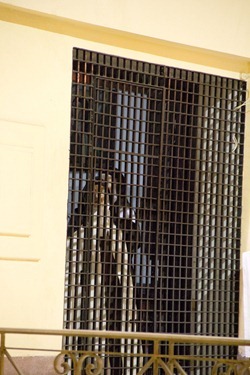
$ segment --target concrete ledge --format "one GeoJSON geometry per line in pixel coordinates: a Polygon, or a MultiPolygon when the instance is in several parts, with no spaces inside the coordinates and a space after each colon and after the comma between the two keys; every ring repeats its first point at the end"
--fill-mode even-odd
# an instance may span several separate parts
{"type": "MultiPolygon", "coordinates": [[[[35,356],[33,357],[13,357],[13,360],[16,365],[21,372],[25,375],[55,375],[56,373],[54,369],[53,363],[54,361],[54,357],[39,356],[35,356]]],[[[6,357],[4,359],[4,375],[16,375],[17,373],[15,369],[6,357]]]]}

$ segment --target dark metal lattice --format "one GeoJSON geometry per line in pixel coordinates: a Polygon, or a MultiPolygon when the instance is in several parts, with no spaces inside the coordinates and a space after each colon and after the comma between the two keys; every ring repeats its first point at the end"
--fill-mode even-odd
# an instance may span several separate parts
{"type": "MultiPolygon", "coordinates": [[[[101,329],[229,336],[237,336],[238,324],[240,236],[244,125],[244,107],[234,110],[245,101],[246,85],[243,81],[130,60],[74,48],[73,61],[72,109],[69,179],[68,230],[66,268],[65,327],[73,329],[101,329]]],[[[143,347],[137,342],[118,343],[105,340],[97,343],[94,339],[86,342],[65,342],[63,346],[75,349],[107,347],[146,353],[151,347],[143,347]]],[[[132,368],[139,368],[141,364],[115,359],[106,364],[112,374],[132,374],[132,368]]],[[[221,353],[226,356],[235,355],[218,348],[203,347],[204,355],[211,356],[221,353]]],[[[189,373],[206,374],[206,369],[196,369],[186,362],[189,373]]],[[[197,347],[179,347],[179,353],[196,353],[197,347]]]]}

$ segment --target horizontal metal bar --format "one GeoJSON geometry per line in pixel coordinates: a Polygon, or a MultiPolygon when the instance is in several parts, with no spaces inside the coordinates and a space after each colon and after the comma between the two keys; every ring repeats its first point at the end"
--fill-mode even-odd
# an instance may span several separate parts
{"type": "Polygon", "coordinates": [[[209,336],[174,334],[155,333],[149,332],[128,332],[112,331],[90,330],[77,330],[57,329],[59,330],[51,329],[31,329],[9,328],[0,328],[0,333],[5,334],[30,335],[64,336],[87,337],[114,338],[119,338],[145,340],[155,340],[182,343],[207,344],[210,345],[243,346],[250,346],[250,340],[248,339],[227,337],[209,336]]]}

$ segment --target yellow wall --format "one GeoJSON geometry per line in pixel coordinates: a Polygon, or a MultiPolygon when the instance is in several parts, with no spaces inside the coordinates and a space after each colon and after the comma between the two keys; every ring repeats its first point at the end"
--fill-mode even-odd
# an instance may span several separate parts
{"type": "Polygon", "coordinates": [[[66,220],[67,172],[69,141],[71,62],[71,50],[60,36],[7,23],[0,23],[0,48],[1,52],[0,69],[1,102],[0,107],[0,146],[8,156],[1,159],[1,185],[5,187],[4,194],[0,194],[1,207],[5,207],[5,216],[1,215],[0,228],[0,273],[1,295],[0,318],[1,326],[23,327],[62,328],[62,321],[66,220]],[[9,225],[13,219],[13,226],[9,225]]]}
{"type": "Polygon", "coordinates": [[[40,0],[2,0],[2,2],[54,15],[114,29],[186,45],[198,47],[240,56],[250,57],[250,47],[249,43],[250,27],[249,17],[250,11],[250,4],[249,0],[125,0],[40,0]]]}
{"type": "MultiPolygon", "coordinates": [[[[1,186],[0,203],[4,213],[0,220],[0,282],[1,288],[0,325],[7,327],[48,328],[61,328],[63,320],[63,302],[66,231],[67,185],[69,144],[72,47],[78,47],[158,63],[240,78],[242,73],[248,72],[250,52],[250,46],[247,40],[250,35],[250,28],[246,13],[250,14],[250,3],[246,1],[221,1],[217,13],[212,6],[216,2],[186,1],[158,1],[164,11],[152,9],[153,1],[133,1],[136,10],[131,9],[132,1],[123,1],[124,9],[118,6],[118,1],[75,1],[81,11],[74,7],[71,0],[57,1],[12,0],[3,2],[34,9],[35,13],[25,11],[0,4],[0,52],[0,85],[1,89],[0,110],[0,155],[2,163],[0,170],[1,186]],[[85,23],[66,22],[56,16],[71,17],[85,23]],[[218,37],[218,21],[225,25],[218,37]],[[51,15],[41,15],[37,11],[47,12],[51,15]],[[180,47],[172,42],[188,44],[180,47]],[[223,7],[230,2],[232,7],[223,7]],[[107,25],[110,29],[99,29],[107,25]],[[110,28],[119,29],[117,33],[110,28]]],[[[244,200],[242,250],[248,250],[250,246],[249,221],[250,202],[246,193],[244,200]]],[[[250,140],[247,132],[245,165],[248,165],[250,140]]],[[[250,177],[245,166],[246,188],[250,177]]]]}

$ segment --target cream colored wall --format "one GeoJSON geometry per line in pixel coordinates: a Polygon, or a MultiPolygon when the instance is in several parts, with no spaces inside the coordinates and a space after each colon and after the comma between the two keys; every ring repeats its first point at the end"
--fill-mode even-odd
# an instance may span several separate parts
{"type": "Polygon", "coordinates": [[[243,56],[250,57],[250,46],[249,42],[250,30],[249,16],[250,12],[250,4],[249,0],[173,0],[88,0],[2,0],[3,2],[26,8],[101,26],[170,41],[186,45],[243,56]]]}
{"type": "MultiPolygon", "coordinates": [[[[67,194],[70,118],[70,100],[72,47],[79,47],[141,60],[240,78],[240,72],[207,67],[193,63],[175,60],[138,51],[109,44],[96,43],[85,39],[80,39],[6,22],[0,22],[0,85],[1,89],[0,112],[0,158],[5,161],[0,169],[1,186],[0,203],[4,213],[0,220],[0,277],[1,289],[0,325],[7,327],[44,328],[61,328],[63,321],[63,307],[67,194]]],[[[127,11],[116,20],[118,8],[108,11],[101,2],[93,1],[83,2],[85,8],[81,12],[73,13],[72,1],[55,2],[45,1],[12,0],[7,2],[20,6],[28,6],[37,10],[75,17],[80,13],[85,22],[95,22],[132,31],[163,37],[170,37],[170,27],[162,27],[170,22],[176,28],[170,16],[178,5],[183,16],[186,11],[177,0],[171,4],[172,13],[165,10],[166,19],[161,15],[161,25],[154,24],[155,30],[149,27],[150,3],[145,0],[145,9],[144,20],[136,22],[135,15],[130,10],[130,1],[123,2],[127,11]],[[125,15],[130,18],[126,22],[125,15]]],[[[179,31],[173,39],[178,42],[186,42],[196,46],[211,48],[211,34],[202,39],[192,23],[191,30],[179,31]]],[[[248,212],[250,211],[250,203],[245,193],[243,219],[243,234],[242,249],[247,250],[250,244],[248,212]]],[[[216,48],[242,54],[246,40],[233,48],[223,44],[223,36],[219,42],[216,37],[215,28],[212,33],[216,48]]],[[[243,8],[236,6],[228,13],[232,19],[233,11],[239,16],[239,9],[246,9],[247,5],[244,1],[239,1],[243,8]]],[[[240,30],[248,31],[248,24],[241,25],[239,21],[233,28],[237,35],[240,30]]],[[[34,338],[32,342],[47,345],[47,340],[34,338]]],[[[250,150],[250,141],[248,131],[246,150],[250,150]]],[[[246,192],[250,178],[245,170],[247,178],[245,182],[246,192]]],[[[184,26],[187,21],[184,17],[177,19],[177,25],[182,18],[184,26]]],[[[60,346],[60,338],[52,342],[60,346]]],[[[250,155],[246,154],[245,162],[246,166],[250,155]]],[[[227,30],[231,33],[230,26],[227,21],[227,30]]],[[[139,3],[134,2],[139,12],[139,3]]],[[[246,48],[245,56],[249,54],[246,48]]]]}
{"type": "Polygon", "coordinates": [[[1,52],[0,67],[0,85],[1,89],[0,112],[0,148],[6,153],[1,155],[1,186],[5,186],[4,195],[0,194],[1,207],[5,205],[5,216],[1,215],[0,228],[0,282],[1,288],[0,325],[7,327],[40,327],[61,328],[62,324],[66,217],[67,171],[69,140],[71,65],[71,50],[59,36],[6,23],[0,23],[0,48],[1,52]],[[9,225],[13,219],[13,226],[9,225]]]}

